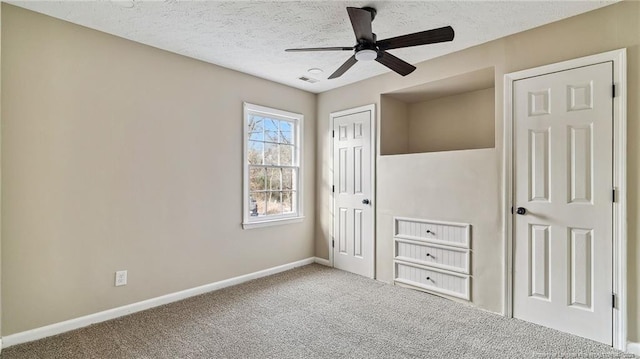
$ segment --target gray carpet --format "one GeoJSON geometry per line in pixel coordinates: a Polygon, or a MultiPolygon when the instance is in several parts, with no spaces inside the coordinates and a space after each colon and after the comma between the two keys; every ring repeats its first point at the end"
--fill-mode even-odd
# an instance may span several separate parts
{"type": "Polygon", "coordinates": [[[34,358],[325,358],[554,358],[562,357],[633,358],[633,355],[621,353],[605,345],[521,321],[504,317],[424,293],[394,286],[318,265],[311,265],[225,289],[38,341],[8,348],[2,351],[1,359],[34,358]]]}

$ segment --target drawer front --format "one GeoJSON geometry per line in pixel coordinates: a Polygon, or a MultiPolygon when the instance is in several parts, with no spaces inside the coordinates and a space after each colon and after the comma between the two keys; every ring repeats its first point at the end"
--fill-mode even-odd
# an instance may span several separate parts
{"type": "Polygon", "coordinates": [[[399,239],[395,239],[395,259],[400,260],[414,262],[419,264],[437,267],[443,269],[455,271],[468,274],[470,273],[469,258],[469,251],[465,249],[461,249],[453,247],[442,246],[433,244],[422,243],[399,239]]]}
{"type": "Polygon", "coordinates": [[[451,223],[413,219],[401,218],[395,218],[395,232],[393,236],[410,239],[425,240],[434,243],[439,243],[464,248],[469,248],[470,244],[470,230],[471,226],[467,224],[451,223]]]}
{"type": "Polygon", "coordinates": [[[401,283],[407,284],[448,295],[457,297],[468,300],[470,299],[470,280],[469,276],[465,275],[446,272],[435,269],[430,269],[403,263],[395,262],[395,281],[401,283]]]}

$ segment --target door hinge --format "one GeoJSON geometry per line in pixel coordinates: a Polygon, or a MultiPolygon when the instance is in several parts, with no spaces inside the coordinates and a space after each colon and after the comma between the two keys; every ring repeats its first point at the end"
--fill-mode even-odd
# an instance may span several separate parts
{"type": "Polygon", "coordinates": [[[612,202],[615,203],[616,201],[616,189],[614,189],[616,188],[612,189],[612,202]]]}
{"type": "Polygon", "coordinates": [[[332,138],[336,137],[335,136],[335,130],[333,130],[332,133],[332,138]]]}
{"type": "Polygon", "coordinates": [[[615,98],[616,96],[616,85],[614,84],[612,84],[612,97],[615,98]]]}
{"type": "Polygon", "coordinates": [[[612,308],[614,308],[615,310],[616,306],[616,296],[614,292],[612,295],[612,308]]]}
{"type": "Polygon", "coordinates": [[[336,247],[335,246],[335,240],[332,240],[332,248],[336,247]]]}
{"type": "Polygon", "coordinates": [[[332,185],[332,193],[335,193],[335,185],[332,185]]]}
{"type": "Polygon", "coordinates": [[[511,208],[511,214],[515,213],[514,212],[514,208],[512,206],[511,208]]]}

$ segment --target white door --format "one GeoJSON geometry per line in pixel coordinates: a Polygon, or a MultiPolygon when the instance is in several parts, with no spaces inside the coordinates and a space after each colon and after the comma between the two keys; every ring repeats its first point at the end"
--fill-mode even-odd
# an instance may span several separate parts
{"type": "Polygon", "coordinates": [[[613,197],[612,166],[613,126],[612,61],[593,65],[521,80],[514,82],[514,235],[514,287],[513,311],[514,317],[612,345],[612,234],[613,197]]]}
{"type": "Polygon", "coordinates": [[[333,214],[334,218],[333,263],[334,267],[368,277],[374,278],[374,233],[373,178],[372,125],[374,117],[373,106],[366,106],[358,109],[344,111],[332,114],[333,124],[333,179],[334,203],[333,214]]]}

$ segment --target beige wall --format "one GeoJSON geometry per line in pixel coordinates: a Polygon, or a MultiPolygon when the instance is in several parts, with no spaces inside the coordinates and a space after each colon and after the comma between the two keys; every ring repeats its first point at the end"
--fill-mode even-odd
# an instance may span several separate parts
{"type": "Polygon", "coordinates": [[[640,166],[640,113],[638,93],[640,82],[640,2],[623,2],[585,14],[418,64],[416,72],[404,78],[390,73],[318,95],[318,144],[317,162],[318,178],[316,240],[316,255],[327,259],[331,233],[330,200],[331,175],[329,171],[330,141],[328,125],[330,112],[373,103],[379,108],[381,94],[398,90],[488,67],[495,66],[495,149],[380,157],[377,162],[378,184],[376,256],[377,279],[390,282],[392,274],[390,216],[398,215],[467,221],[474,225],[473,244],[473,302],[480,307],[495,311],[501,311],[502,303],[499,293],[503,281],[501,269],[503,261],[502,254],[501,215],[506,209],[500,208],[502,189],[501,177],[503,148],[502,138],[503,74],[515,71],[625,47],[628,52],[628,159],[628,271],[629,339],[640,343],[640,314],[638,306],[640,295],[640,248],[638,244],[640,215],[638,208],[640,198],[638,170],[640,166]],[[482,185],[475,196],[485,198],[486,202],[476,201],[473,192],[467,197],[435,195],[438,188],[445,190],[461,190],[469,180],[468,175],[474,175],[482,185]],[[447,172],[430,181],[423,167],[441,163],[440,171],[447,172]],[[481,171],[472,172],[476,166],[469,166],[472,159],[482,161],[481,171]],[[447,173],[460,172],[461,178],[447,177],[447,173]],[[473,214],[479,211],[487,211],[482,217],[473,214]],[[412,168],[422,175],[414,175],[412,168]],[[412,204],[403,208],[402,203],[412,204]]]}
{"type": "Polygon", "coordinates": [[[460,93],[419,102],[406,102],[386,93],[380,96],[380,155],[386,155],[471,149],[494,148],[495,126],[495,102],[494,97],[495,89],[492,87],[479,90],[464,91],[460,93]]]}
{"type": "Polygon", "coordinates": [[[495,102],[494,97],[495,89],[492,87],[487,89],[472,91],[423,102],[410,104],[408,113],[409,125],[409,153],[471,149],[494,148],[495,116],[494,110],[495,102]]]}
{"type": "Polygon", "coordinates": [[[379,147],[381,154],[401,154],[409,152],[409,127],[408,104],[392,97],[388,96],[381,96],[380,101],[381,104],[380,109],[381,113],[379,117],[387,120],[381,121],[379,130],[381,139],[379,147]]]}
{"type": "Polygon", "coordinates": [[[316,95],[67,23],[2,3],[2,230],[2,336],[314,256],[313,253],[316,95]],[[242,101],[303,113],[305,117],[304,176],[306,218],[303,223],[242,231],[242,101]],[[114,288],[114,271],[128,269],[129,285],[114,288]]]}

